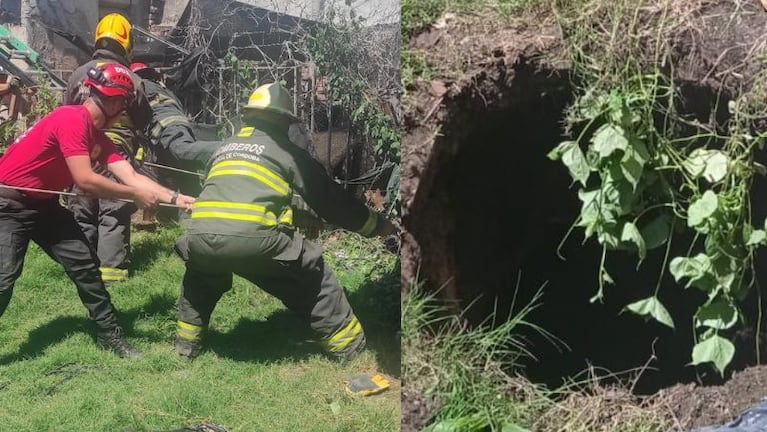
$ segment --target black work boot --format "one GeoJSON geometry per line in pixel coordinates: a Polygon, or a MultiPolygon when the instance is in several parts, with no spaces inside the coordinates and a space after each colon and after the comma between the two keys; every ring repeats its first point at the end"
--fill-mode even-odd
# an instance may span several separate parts
{"type": "Polygon", "coordinates": [[[97,342],[102,349],[112,351],[120,357],[123,358],[137,358],[141,356],[140,352],[136,349],[126,340],[120,327],[115,327],[114,329],[98,331],[97,342]]]}
{"type": "Polygon", "coordinates": [[[178,355],[188,360],[192,360],[198,356],[201,350],[201,345],[199,340],[188,340],[177,335],[175,336],[174,345],[175,349],[178,355]]]}

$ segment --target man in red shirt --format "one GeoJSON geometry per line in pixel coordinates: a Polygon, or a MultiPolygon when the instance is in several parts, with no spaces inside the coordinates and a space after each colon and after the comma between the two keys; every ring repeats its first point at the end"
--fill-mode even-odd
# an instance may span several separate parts
{"type": "Polygon", "coordinates": [[[101,279],[98,259],[71,213],[59,205],[57,191],[76,185],[84,191],[98,197],[133,200],[142,209],[164,202],[190,209],[195,199],[172,191],[135,172],[131,164],[120,156],[112,143],[101,130],[108,127],[117,120],[134,95],[134,86],[128,69],[118,64],[109,64],[90,69],[85,84],[91,92],[83,104],[59,107],[43,118],[15,141],[0,159],[0,316],[4,312],[10,301],[15,282],[20,275],[29,241],[34,241],[52,258],[63,266],[77,288],[80,298],[98,329],[97,342],[103,348],[114,352],[121,357],[136,357],[140,354],[126,341],[118,324],[116,311],[101,279]],[[94,172],[91,163],[97,161],[105,165],[123,184],[113,181],[94,172]],[[55,193],[33,191],[29,189],[47,190],[55,193]]]}

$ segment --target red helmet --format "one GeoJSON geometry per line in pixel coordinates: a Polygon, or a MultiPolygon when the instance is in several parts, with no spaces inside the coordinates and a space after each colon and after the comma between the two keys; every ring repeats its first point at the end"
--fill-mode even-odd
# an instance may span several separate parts
{"type": "Polygon", "coordinates": [[[148,67],[145,63],[139,62],[135,62],[130,65],[130,68],[134,73],[139,71],[140,70],[148,68],[148,67]]]}
{"type": "Polygon", "coordinates": [[[129,102],[133,101],[135,89],[133,79],[129,70],[120,64],[116,63],[110,63],[94,67],[88,70],[87,74],[87,78],[84,82],[84,86],[88,86],[93,88],[102,94],[109,97],[116,96],[122,96],[129,102]]]}
{"type": "Polygon", "coordinates": [[[159,79],[161,76],[159,72],[155,69],[150,67],[144,63],[139,62],[135,62],[130,65],[130,68],[134,73],[143,78],[147,78],[155,80],[159,79]]]}

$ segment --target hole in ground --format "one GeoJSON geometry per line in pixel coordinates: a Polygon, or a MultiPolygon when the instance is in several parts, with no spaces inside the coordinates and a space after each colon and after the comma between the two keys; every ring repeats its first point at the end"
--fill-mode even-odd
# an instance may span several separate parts
{"type": "MultiPolygon", "coordinates": [[[[518,307],[533,296],[537,288],[547,282],[540,306],[527,319],[562,339],[570,349],[557,348],[533,331],[523,333],[538,360],[527,360],[525,372],[534,381],[557,387],[570,377],[580,376],[591,365],[603,369],[599,374],[625,371],[642,366],[650,357],[657,357],[636,381],[635,391],[643,395],[680,382],[720,383],[722,379],[710,369],[688,367],[692,345],[692,316],[703,295],[694,290],[684,290],[668,275],[662,280],[661,299],[675,317],[675,331],[621,311],[626,304],[653,294],[663,259],[663,248],[653,251],[637,270],[635,257],[610,252],[606,264],[617,285],[606,287],[604,304],[593,304],[588,301],[596,292],[601,249],[592,238],[583,245],[583,229],[577,228],[561,249],[566,261],[556,257],[557,247],[579,212],[580,204],[565,168],[558,162],[549,161],[545,154],[563,139],[561,124],[565,107],[573,100],[568,77],[521,61],[515,66],[513,77],[498,77],[499,88],[467,91],[453,100],[439,145],[453,150],[439,156],[440,163],[430,191],[426,194],[428,214],[439,216],[417,225],[416,237],[428,244],[446,246],[434,252],[450,268],[460,297],[471,306],[466,317],[474,324],[482,322],[493,312],[505,317],[515,300],[518,307]],[[494,108],[485,110],[489,99],[494,108]]],[[[687,87],[691,95],[684,106],[695,103],[690,112],[706,115],[707,105],[713,105],[714,94],[706,89],[687,87]]],[[[740,343],[736,370],[753,361],[753,345],[740,343]]],[[[684,254],[691,240],[676,238],[671,254],[684,254]]],[[[424,247],[424,260],[431,249],[424,247]]]]}

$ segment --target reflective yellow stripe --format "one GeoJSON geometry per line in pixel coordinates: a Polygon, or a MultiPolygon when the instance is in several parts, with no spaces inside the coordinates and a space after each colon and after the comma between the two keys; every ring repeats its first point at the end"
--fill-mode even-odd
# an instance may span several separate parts
{"type": "Polygon", "coordinates": [[[207,178],[208,179],[219,176],[234,175],[239,175],[254,178],[260,181],[279,193],[284,196],[288,194],[288,190],[283,188],[282,188],[262,175],[249,170],[243,169],[237,169],[224,170],[218,169],[220,170],[211,171],[207,178]]]}
{"type": "Polygon", "coordinates": [[[275,226],[277,223],[273,216],[270,218],[267,216],[263,216],[242,214],[221,212],[198,212],[196,211],[192,213],[192,219],[207,218],[215,218],[237,220],[255,222],[268,226],[275,226]]]}
{"type": "Polygon", "coordinates": [[[190,124],[188,118],[181,116],[175,115],[177,116],[170,116],[163,119],[159,120],[157,124],[151,129],[150,134],[151,137],[159,138],[159,136],[163,128],[173,123],[190,124]]]}
{"type": "Polygon", "coordinates": [[[154,126],[150,132],[150,136],[154,138],[159,138],[159,135],[162,130],[162,126],[158,124],[154,126]]]}
{"type": "Polygon", "coordinates": [[[157,94],[154,98],[150,100],[150,106],[154,108],[160,105],[164,105],[166,102],[170,102],[175,105],[175,103],[174,99],[162,94],[157,94]]]}
{"type": "Polygon", "coordinates": [[[125,148],[132,149],[128,141],[125,137],[118,133],[109,131],[106,131],[105,134],[110,140],[114,145],[119,146],[125,148]]]}
{"type": "Polygon", "coordinates": [[[177,326],[186,330],[199,333],[202,329],[202,326],[199,326],[179,320],[178,322],[177,320],[177,326]]]}
{"type": "Polygon", "coordinates": [[[292,209],[289,208],[280,215],[279,219],[274,215],[267,212],[265,206],[255,204],[224,201],[198,201],[193,204],[192,218],[217,218],[255,222],[268,226],[273,226],[279,223],[283,224],[292,225],[293,217],[292,209]],[[226,211],[227,209],[253,212],[258,214],[248,214],[226,211]],[[199,211],[202,209],[206,209],[206,211],[199,211]]]}
{"type": "Polygon", "coordinates": [[[208,175],[207,179],[224,175],[239,175],[246,176],[257,179],[282,195],[287,196],[289,192],[290,188],[289,184],[276,174],[264,167],[255,163],[243,161],[224,161],[216,164],[212,167],[208,175]],[[237,167],[241,169],[222,169],[226,167],[237,167]]]}
{"type": "Polygon", "coordinates": [[[178,336],[184,339],[192,341],[198,340],[203,329],[203,327],[187,323],[179,320],[177,324],[176,332],[178,336]]]}
{"type": "Polygon", "coordinates": [[[196,335],[201,333],[202,329],[202,327],[181,321],[177,321],[177,329],[185,332],[188,334],[192,334],[196,335]]]}
{"type": "Polygon", "coordinates": [[[259,164],[251,162],[239,160],[229,160],[216,163],[210,170],[215,170],[219,168],[235,166],[243,166],[245,167],[261,173],[265,175],[285,189],[289,189],[289,184],[279,175],[273,172],[267,168],[259,164]]]}
{"type": "Polygon", "coordinates": [[[367,237],[371,235],[377,226],[378,214],[372,210],[368,209],[369,213],[368,217],[366,221],[363,225],[357,232],[362,235],[367,237]]]}
{"type": "Polygon", "coordinates": [[[292,225],[293,221],[293,212],[291,208],[288,208],[281,214],[277,222],[288,225],[292,225]]]}
{"type": "Polygon", "coordinates": [[[121,269],[109,267],[99,267],[102,274],[102,280],[110,282],[117,281],[122,281],[127,279],[128,275],[128,269],[121,269]]]}
{"type": "Polygon", "coordinates": [[[237,137],[250,137],[253,133],[255,129],[256,128],[252,127],[247,126],[249,127],[244,127],[238,132],[237,137]]]}
{"type": "Polygon", "coordinates": [[[344,348],[359,335],[362,329],[361,325],[355,316],[352,316],[352,320],[345,326],[337,332],[327,341],[328,349],[332,352],[340,351],[344,348]]]}
{"type": "Polygon", "coordinates": [[[177,330],[176,334],[180,337],[187,340],[191,341],[195,341],[199,339],[200,339],[199,335],[191,336],[193,335],[185,334],[183,330],[177,328],[177,330]]]}
{"type": "Polygon", "coordinates": [[[361,331],[361,324],[358,322],[355,327],[351,329],[351,333],[328,347],[331,352],[336,352],[341,351],[357,338],[361,331]]]}
{"type": "Polygon", "coordinates": [[[265,213],[266,209],[265,206],[247,203],[232,202],[226,201],[198,201],[193,204],[193,208],[208,208],[212,207],[227,208],[235,209],[250,210],[265,213]]]}

